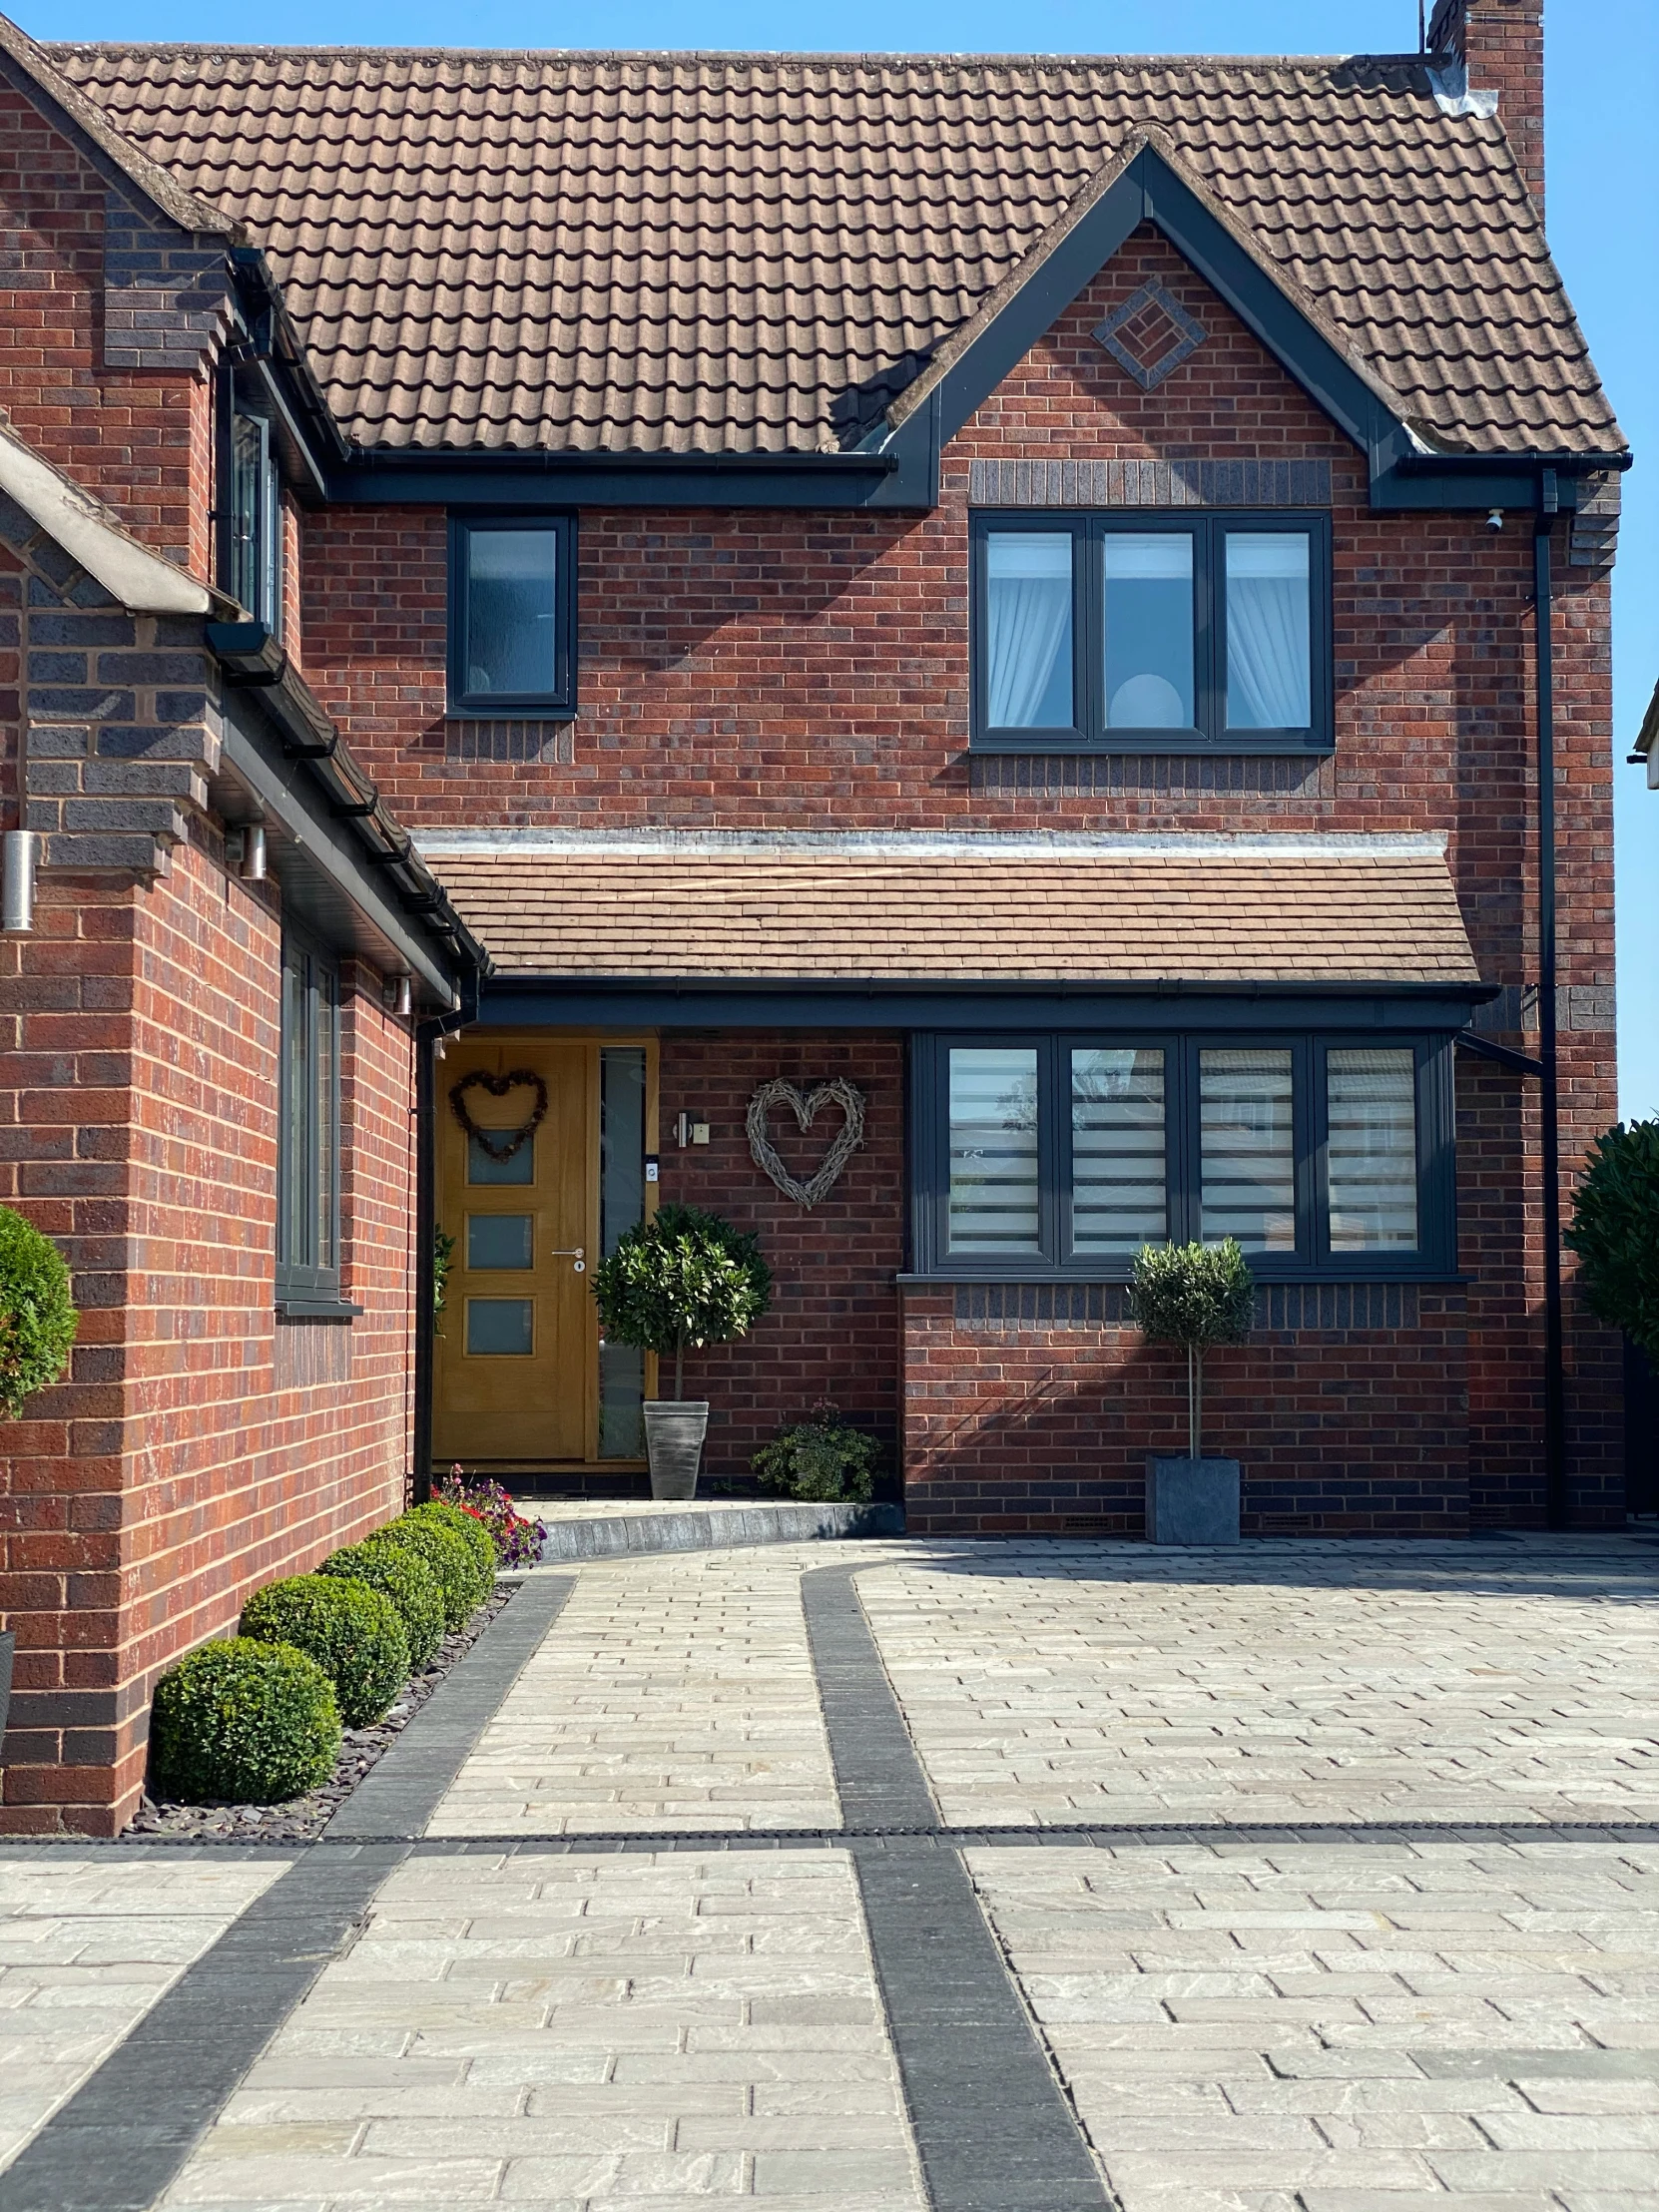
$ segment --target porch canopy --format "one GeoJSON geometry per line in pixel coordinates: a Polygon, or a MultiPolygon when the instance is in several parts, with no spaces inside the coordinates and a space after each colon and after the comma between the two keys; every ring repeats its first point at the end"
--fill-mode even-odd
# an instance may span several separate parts
{"type": "Polygon", "coordinates": [[[1458,1026],[1491,990],[1481,982],[1438,835],[1065,835],[508,831],[427,831],[420,849],[495,963],[479,1012],[491,1021],[936,1026],[961,1021],[1093,1020],[1154,996],[1285,1002],[1314,994],[1376,1009],[1387,1000],[1415,1025],[1458,1026]]]}

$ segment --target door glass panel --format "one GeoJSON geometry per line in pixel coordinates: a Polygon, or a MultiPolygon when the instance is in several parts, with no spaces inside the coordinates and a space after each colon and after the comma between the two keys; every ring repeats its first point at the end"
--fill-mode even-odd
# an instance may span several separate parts
{"type": "Polygon", "coordinates": [[[466,1351],[469,1356],[530,1356],[533,1351],[533,1301],[529,1299],[492,1299],[468,1298],[466,1302],[466,1351]]]}
{"type": "Polygon", "coordinates": [[[1106,724],[1110,728],[1191,728],[1195,724],[1193,542],[1189,533],[1167,532],[1137,534],[1107,531],[1103,543],[1106,724]]]}
{"type": "Polygon", "coordinates": [[[556,589],[557,533],[551,529],[475,529],[469,532],[465,683],[468,694],[541,695],[556,689],[556,589]]]}
{"type": "Polygon", "coordinates": [[[1073,727],[1072,542],[1071,534],[1003,531],[989,532],[986,543],[988,635],[985,674],[985,708],[991,728],[1073,727]]]}
{"type": "Polygon", "coordinates": [[[952,1254],[1034,1254],[1040,1252],[1037,1103],[1037,1055],[1034,1048],[952,1048],[949,1053],[949,1250],[952,1254]]]}
{"type": "Polygon", "coordinates": [[[466,1264],[470,1270],[526,1270],[533,1266],[533,1217],[526,1215],[501,1215],[497,1216],[468,1216],[466,1264]]]}
{"type": "Polygon", "coordinates": [[[1331,1050],[1327,1055],[1328,1163],[1331,1250],[1336,1251],[1414,1251],[1417,1244],[1415,1057],[1409,1049],[1331,1050]]]}
{"type": "Polygon", "coordinates": [[[1204,1050],[1200,1055],[1200,1091],[1203,1242],[1213,1245],[1233,1236],[1246,1252],[1294,1252],[1296,1243],[1292,1052],[1288,1050],[1204,1050]]]}
{"type": "Polygon", "coordinates": [[[1304,532],[1234,532],[1226,535],[1227,722],[1230,729],[1303,730],[1311,724],[1310,540],[1304,532]]]}
{"type": "MultiPolygon", "coordinates": [[[[646,1054],[640,1047],[605,1047],[600,1054],[600,1230],[602,1254],[610,1256],[624,1233],[643,1219],[645,1194],[646,1054]]],[[[644,1353],[635,1347],[606,1344],[600,1340],[599,1456],[605,1459],[643,1457],[644,1353]]]]}
{"type": "MultiPolygon", "coordinates": [[[[468,1137],[467,1182],[476,1186],[529,1186],[535,1182],[535,1134],[529,1136],[509,1159],[497,1159],[479,1136],[474,1134],[468,1137]]],[[[496,1144],[503,1142],[504,1133],[489,1133],[496,1144]]]]}
{"type": "Polygon", "coordinates": [[[1162,1244],[1167,1238],[1164,1053],[1159,1048],[1072,1051],[1071,1055],[1072,1173],[1072,1251],[1078,1255],[1132,1254],[1146,1244],[1162,1244]]]}

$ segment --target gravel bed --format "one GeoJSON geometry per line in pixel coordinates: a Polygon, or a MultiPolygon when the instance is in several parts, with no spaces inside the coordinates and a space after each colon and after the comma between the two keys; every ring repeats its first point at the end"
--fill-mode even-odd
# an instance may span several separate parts
{"type": "Polygon", "coordinates": [[[271,1806],[156,1803],[147,1794],[125,1835],[227,1839],[266,1845],[311,1842],[436,1690],[449,1670],[470,1650],[521,1585],[503,1580],[461,1629],[446,1635],[427,1670],[410,1680],[383,1720],[370,1727],[344,1730],[340,1756],[331,1779],[317,1790],[287,1803],[271,1806]]]}

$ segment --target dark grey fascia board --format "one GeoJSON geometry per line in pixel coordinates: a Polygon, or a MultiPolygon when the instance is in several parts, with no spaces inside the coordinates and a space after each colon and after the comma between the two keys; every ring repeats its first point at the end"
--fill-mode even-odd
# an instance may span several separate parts
{"type": "Polygon", "coordinates": [[[1579,479],[1628,470],[1635,456],[1627,449],[1607,453],[1585,452],[1486,455],[1402,454],[1372,476],[1371,505],[1378,511],[1476,510],[1506,509],[1532,513],[1539,507],[1541,471],[1552,470],[1558,478],[1561,512],[1576,508],[1579,479]]]}
{"type": "Polygon", "coordinates": [[[1364,1031],[1459,1030],[1468,1022],[1471,1007],[1496,996],[1496,986],[1481,984],[1223,984],[1168,982],[1107,985],[1096,980],[1017,987],[984,982],[824,983],[808,978],[751,985],[729,980],[496,977],[481,986],[477,1019],[481,1026],[610,1026],[619,1028],[985,1029],[1007,1030],[1105,1027],[1306,1028],[1309,1022],[1364,1031]]]}
{"type": "Polygon", "coordinates": [[[448,1008],[463,971],[458,959],[452,967],[441,961],[431,940],[411,926],[374,875],[360,846],[348,838],[345,825],[328,820],[320,792],[314,794],[302,783],[260,694],[232,692],[226,703],[223,726],[222,769],[243,785],[259,809],[259,818],[278,829],[282,840],[299,850],[335,891],[403,961],[430,998],[448,1008]]]}
{"type": "Polygon", "coordinates": [[[764,509],[840,511],[881,508],[923,511],[934,503],[937,471],[915,466],[905,454],[860,452],[699,455],[542,452],[538,453],[374,452],[358,450],[326,472],[327,498],[340,504],[449,506],[764,509]]]}
{"type": "Polygon", "coordinates": [[[316,481],[319,497],[325,496],[326,469],[351,450],[333,417],[277,283],[260,247],[233,246],[229,258],[239,307],[257,343],[256,357],[266,372],[266,380],[279,392],[286,427],[303,451],[307,473],[316,481]]]}

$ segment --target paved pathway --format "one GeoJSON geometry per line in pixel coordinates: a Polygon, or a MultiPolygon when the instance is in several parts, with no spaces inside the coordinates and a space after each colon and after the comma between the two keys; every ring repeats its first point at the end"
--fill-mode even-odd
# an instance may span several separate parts
{"type": "Polygon", "coordinates": [[[529,1588],[503,1618],[552,1622],[527,1664],[479,1645],[470,1697],[405,1734],[375,1814],[282,1867],[224,1855],[14,1849],[0,1856],[0,1903],[17,1915],[1,1956],[5,2028],[62,2013],[90,1985],[117,2003],[48,2083],[54,2020],[10,2120],[0,2212],[145,2212],[151,2204],[256,2212],[502,2203],[539,2212],[683,2212],[747,2198],[778,2212],[1659,2212],[1659,1545],[1636,1539],[1531,1539],[1485,1545],[1249,1545],[1232,1554],[1159,1554],[1137,1546],[846,1544],[595,1563],[529,1588]],[[128,2163],[108,2155],[110,2091],[184,2057],[216,2014],[188,1999],[232,1938],[145,2006],[240,1907],[249,1932],[298,1882],[280,1977],[248,1971],[240,2058],[188,2128],[128,2163]],[[105,1980],[67,1915],[144,1899],[143,1986],[105,1980]],[[53,1928],[26,1984],[11,1978],[45,1911],[53,1928]],[[49,2109],[127,2028],[128,2040],[49,2121],[49,2109]]]}

